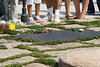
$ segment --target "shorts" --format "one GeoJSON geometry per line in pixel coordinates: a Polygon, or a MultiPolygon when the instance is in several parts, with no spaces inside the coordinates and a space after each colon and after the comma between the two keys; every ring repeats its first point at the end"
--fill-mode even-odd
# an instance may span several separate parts
{"type": "Polygon", "coordinates": [[[33,3],[37,4],[41,4],[41,0],[27,0],[27,5],[32,5],[33,3]]]}

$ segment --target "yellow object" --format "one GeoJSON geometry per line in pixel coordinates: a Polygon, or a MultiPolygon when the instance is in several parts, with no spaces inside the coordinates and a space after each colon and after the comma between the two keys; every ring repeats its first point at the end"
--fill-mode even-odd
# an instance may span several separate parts
{"type": "Polygon", "coordinates": [[[15,30],[15,24],[11,23],[8,23],[8,26],[10,30],[15,30]]]}

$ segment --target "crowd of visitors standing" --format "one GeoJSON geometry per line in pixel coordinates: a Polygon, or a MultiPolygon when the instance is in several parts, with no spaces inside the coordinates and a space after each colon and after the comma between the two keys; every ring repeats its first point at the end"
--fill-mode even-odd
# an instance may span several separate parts
{"type": "MultiPolygon", "coordinates": [[[[82,0],[82,12],[80,12],[80,0],[73,0],[76,12],[74,15],[71,14],[70,9],[70,4],[71,0],[64,0],[65,3],[66,13],[65,17],[68,19],[80,19],[85,18],[85,13],[89,15],[91,14],[95,14],[95,8],[94,10],[93,0],[82,0]],[[88,6],[88,10],[87,8],[88,6]],[[87,13],[86,11],[87,9],[87,13]]],[[[42,1],[40,0],[26,0],[28,13],[29,18],[27,19],[29,20],[28,23],[34,23],[35,24],[37,22],[42,23],[46,22],[42,20],[39,16],[40,5],[42,1]],[[32,15],[32,4],[35,3],[35,15],[33,19],[32,15]]],[[[48,16],[48,21],[60,22],[60,11],[62,3],[62,0],[45,0],[46,6],[47,6],[48,16]]],[[[14,19],[12,20],[17,19],[17,12],[18,0],[4,0],[5,6],[6,14],[9,20],[10,19],[14,19]]],[[[97,4],[100,12],[100,0],[97,0],[97,4]]]]}

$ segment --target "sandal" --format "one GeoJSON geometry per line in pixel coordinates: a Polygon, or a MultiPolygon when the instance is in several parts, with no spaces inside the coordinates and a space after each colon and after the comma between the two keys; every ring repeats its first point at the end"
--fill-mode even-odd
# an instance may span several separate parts
{"type": "Polygon", "coordinates": [[[65,16],[65,18],[72,17],[74,16],[70,13],[67,13],[65,16]]]}

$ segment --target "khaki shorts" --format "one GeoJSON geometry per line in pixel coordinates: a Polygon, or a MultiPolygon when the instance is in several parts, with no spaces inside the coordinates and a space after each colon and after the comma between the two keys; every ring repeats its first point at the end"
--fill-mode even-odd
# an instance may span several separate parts
{"type": "Polygon", "coordinates": [[[32,5],[33,3],[37,4],[41,4],[41,0],[27,0],[27,5],[32,5]]]}

